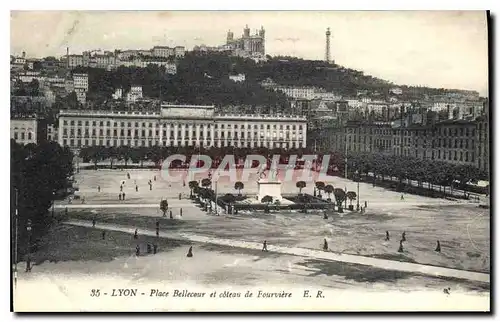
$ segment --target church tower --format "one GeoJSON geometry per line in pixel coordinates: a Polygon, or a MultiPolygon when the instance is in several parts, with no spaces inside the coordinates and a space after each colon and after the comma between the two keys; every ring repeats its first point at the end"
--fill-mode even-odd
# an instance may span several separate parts
{"type": "Polygon", "coordinates": [[[233,31],[232,33],[230,29],[227,33],[227,44],[230,44],[232,41],[233,43],[234,37],[233,31]]]}
{"type": "Polygon", "coordinates": [[[261,37],[261,52],[264,56],[265,54],[265,30],[262,25],[261,28],[259,32],[259,36],[261,37]]]}

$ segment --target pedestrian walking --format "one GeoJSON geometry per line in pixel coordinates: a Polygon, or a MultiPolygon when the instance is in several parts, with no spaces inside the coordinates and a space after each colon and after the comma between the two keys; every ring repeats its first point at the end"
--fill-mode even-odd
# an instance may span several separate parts
{"type": "Polygon", "coordinates": [[[106,231],[103,230],[101,234],[102,234],[102,240],[105,240],[106,231]]]}
{"type": "Polygon", "coordinates": [[[398,252],[402,253],[404,250],[403,246],[403,242],[401,239],[400,244],[398,251],[398,252]]]}
{"type": "Polygon", "coordinates": [[[159,220],[156,220],[156,228],[159,228],[160,223],[159,220]]]}
{"type": "Polygon", "coordinates": [[[135,186],[135,191],[138,192],[138,185],[135,186]]]}
{"type": "Polygon", "coordinates": [[[138,231],[136,228],[134,234],[134,239],[138,239],[138,231]]]}
{"type": "Polygon", "coordinates": [[[263,244],[263,248],[262,251],[266,251],[267,252],[268,251],[267,246],[267,241],[265,240],[263,244]]]}
{"type": "Polygon", "coordinates": [[[136,256],[140,256],[140,247],[138,244],[136,247],[136,256]]]}
{"type": "Polygon", "coordinates": [[[328,243],[325,237],[324,242],[323,249],[324,251],[328,251],[328,243]]]}
{"type": "Polygon", "coordinates": [[[95,228],[96,220],[94,217],[92,220],[92,227],[95,228]]]}
{"type": "Polygon", "coordinates": [[[154,181],[156,181],[156,174],[154,177],[154,181]]]}
{"type": "Polygon", "coordinates": [[[120,185],[120,192],[124,191],[123,190],[123,185],[120,185]]]}
{"type": "Polygon", "coordinates": [[[130,173],[127,172],[127,179],[130,179],[130,173]]]}
{"type": "Polygon", "coordinates": [[[389,241],[390,240],[390,236],[388,231],[386,231],[386,236],[385,241],[389,241]]]}
{"type": "Polygon", "coordinates": [[[404,194],[401,194],[401,200],[404,200],[404,194]]]}
{"type": "Polygon", "coordinates": [[[326,219],[328,219],[328,215],[325,211],[323,214],[323,218],[326,219]]]}
{"type": "Polygon", "coordinates": [[[437,245],[435,251],[437,252],[441,252],[441,249],[440,242],[441,241],[437,240],[437,245]]]}
{"type": "Polygon", "coordinates": [[[156,236],[159,237],[159,227],[157,227],[156,230],[156,236]]]}
{"type": "Polygon", "coordinates": [[[402,234],[402,241],[405,242],[406,240],[406,235],[405,230],[402,234]]]}
{"type": "Polygon", "coordinates": [[[191,246],[188,251],[187,256],[188,257],[193,257],[192,246],[191,246]]]}
{"type": "Polygon", "coordinates": [[[152,245],[149,243],[147,243],[147,253],[150,254],[152,253],[152,245]]]}
{"type": "Polygon", "coordinates": [[[365,207],[363,208],[367,208],[367,201],[364,202],[365,207]]]}
{"type": "Polygon", "coordinates": [[[31,258],[29,257],[27,258],[26,267],[26,272],[31,272],[31,258]]]}
{"type": "Polygon", "coordinates": [[[97,189],[98,191],[99,193],[101,189],[99,185],[98,185],[97,189]]]}
{"type": "Polygon", "coordinates": [[[156,254],[157,253],[158,245],[157,244],[153,244],[153,254],[156,254]]]}
{"type": "Polygon", "coordinates": [[[150,192],[152,189],[152,184],[150,182],[149,186],[150,192]]]}
{"type": "Polygon", "coordinates": [[[122,198],[124,201],[125,199],[125,193],[123,191],[122,198]]]}
{"type": "Polygon", "coordinates": [[[123,194],[119,193],[119,198],[120,202],[122,199],[122,195],[123,194]]]}
{"type": "Polygon", "coordinates": [[[181,207],[180,210],[180,215],[182,218],[183,211],[181,207]]]}
{"type": "Polygon", "coordinates": [[[170,213],[170,219],[174,219],[173,218],[172,210],[171,209],[169,215],[170,213]]]}
{"type": "Polygon", "coordinates": [[[179,194],[179,200],[181,200],[181,198],[182,194],[180,192],[179,194]]]}

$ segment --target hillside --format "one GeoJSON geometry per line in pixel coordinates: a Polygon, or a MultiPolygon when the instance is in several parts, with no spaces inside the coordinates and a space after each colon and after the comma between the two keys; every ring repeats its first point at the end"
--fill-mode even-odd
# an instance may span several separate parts
{"type": "MultiPolygon", "coordinates": [[[[367,75],[362,72],[321,61],[313,61],[290,57],[268,57],[268,61],[260,63],[238,57],[232,57],[222,53],[199,54],[190,52],[178,62],[177,75],[167,75],[163,67],[150,65],[146,68],[121,67],[114,71],[91,68],[76,68],[74,72],[89,72],[89,98],[94,101],[103,102],[111,98],[111,94],[118,88],[129,89],[131,85],[142,85],[144,96],[152,98],[160,98],[164,101],[197,104],[213,104],[217,106],[240,105],[272,107],[276,110],[286,111],[289,105],[288,101],[283,94],[267,90],[260,86],[260,82],[268,78],[281,85],[296,86],[317,86],[344,96],[356,96],[359,90],[363,90],[385,96],[390,88],[396,86],[392,83],[367,75]],[[229,75],[244,73],[247,81],[240,83],[230,81],[229,75]]],[[[424,94],[443,94],[448,90],[403,86],[405,93],[403,98],[412,100],[422,98],[424,94]]]]}

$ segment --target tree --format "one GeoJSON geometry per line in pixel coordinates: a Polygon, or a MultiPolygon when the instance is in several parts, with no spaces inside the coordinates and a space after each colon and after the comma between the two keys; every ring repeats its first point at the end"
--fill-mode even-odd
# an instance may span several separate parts
{"type": "Polygon", "coordinates": [[[269,204],[273,202],[273,198],[271,196],[267,195],[262,198],[261,202],[266,204],[265,212],[268,213],[269,213],[269,204]]]}
{"type": "Polygon", "coordinates": [[[125,166],[126,168],[128,165],[128,161],[131,157],[131,148],[128,146],[120,146],[118,149],[118,159],[124,160],[125,166]]]}
{"type": "Polygon", "coordinates": [[[306,187],[306,182],[304,181],[298,181],[296,184],[296,186],[299,190],[299,194],[302,194],[302,189],[306,187]]]}
{"type": "Polygon", "coordinates": [[[198,181],[193,180],[188,183],[188,185],[190,189],[190,198],[194,197],[193,196],[193,192],[198,186],[198,181]]]}
{"type": "MultiPolygon", "coordinates": [[[[18,241],[19,261],[29,251],[26,241],[31,237],[30,250],[36,248],[40,239],[48,232],[51,225],[54,221],[48,210],[54,201],[57,192],[65,190],[70,186],[69,178],[73,173],[73,153],[66,147],[60,147],[56,142],[49,142],[36,145],[32,144],[24,146],[18,144],[11,140],[11,151],[10,155],[11,161],[10,175],[11,209],[11,222],[12,236],[15,236],[16,224],[18,229],[18,241]],[[31,220],[31,236],[26,229],[28,220],[31,220]],[[17,209],[17,221],[16,218],[16,207],[17,209]]],[[[15,251],[15,238],[12,238],[11,250],[15,251]]],[[[14,255],[11,260],[15,260],[14,255]]]]}
{"type": "Polygon", "coordinates": [[[202,187],[207,188],[211,186],[211,180],[207,178],[203,178],[205,179],[202,179],[201,184],[202,187]]]}
{"type": "Polygon", "coordinates": [[[168,201],[166,199],[162,199],[164,200],[161,200],[160,205],[160,209],[163,213],[163,216],[165,216],[168,209],[168,201]]]}
{"type": "Polygon", "coordinates": [[[351,206],[354,199],[355,201],[357,197],[356,192],[352,191],[348,191],[346,195],[350,202],[350,204],[351,206]]]}
{"type": "Polygon", "coordinates": [[[318,181],[314,184],[316,185],[316,189],[317,189],[319,193],[318,192],[318,196],[319,198],[323,197],[321,195],[321,191],[323,191],[325,187],[325,183],[321,181],[318,181]]]}
{"type": "Polygon", "coordinates": [[[244,189],[244,185],[241,181],[237,181],[234,186],[235,190],[239,190],[238,191],[239,196],[241,196],[241,190],[244,189]]]}
{"type": "Polygon", "coordinates": [[[330,194],[334,192],[334,187],[331,185],[326,185],[323,190],[328,194],[328,201],[331,201],[330,194]]]}
{"type": "Polygon", "coordinates": [[[342,204],[344,201],[346,197],[346,194],[344,190],[340,188],[336,188],[333,192],[337,203],[338,209],[339,212],[343,212],[342,204]]]}
{"type": "Polygon", "coordinates": [[[39,96],[39,83],[37,79],[33,79],[26,87],[26,91],[28,96],[39,96]]]}

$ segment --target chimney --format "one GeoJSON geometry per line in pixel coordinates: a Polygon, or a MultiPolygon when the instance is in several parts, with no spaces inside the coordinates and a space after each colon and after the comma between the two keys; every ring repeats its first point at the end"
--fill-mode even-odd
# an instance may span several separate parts
{"type": "Polygon", "coordinates": [[[26,53],[24,50],[22,53],[22,58],[26,58],[26,53]]]}

